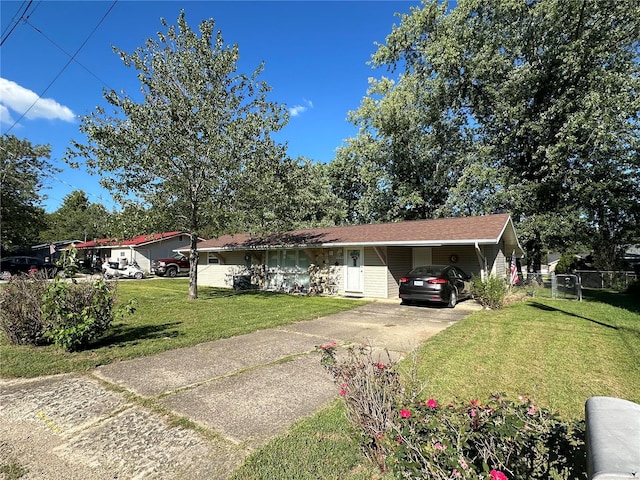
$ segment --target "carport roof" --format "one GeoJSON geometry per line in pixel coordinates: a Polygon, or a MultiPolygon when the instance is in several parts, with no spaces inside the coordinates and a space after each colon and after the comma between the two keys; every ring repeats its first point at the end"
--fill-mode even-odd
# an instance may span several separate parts
{"type": "MultiPolygon", "coordinates": [[[[198,242],[198,251],[219,251],[306,247],[381,246],[424,246],[497,244],[503,239],[509,251],[515,249],[518,254],[522,251],[509,213],[481,216],[397,222],[391,223],[356,225],[296,230],[282,233],[259,236],[252,236],[248,234],[225,235],[215,239],[198,242]]],[[[187,250],[184,246],[180,251],[187,250]]]]}
{"type": "Polygon", "coordinates": [[[181,236],[182,235],[187,235],[187,233],[182,231],[176,231],[174,232],[169,232],[159,233],[140,235],[130,239],[125,239],[107,238],[88,241],[75,244],[75,248],[80,249],[105,248],[120,247],[137,247],[181,236]]]}

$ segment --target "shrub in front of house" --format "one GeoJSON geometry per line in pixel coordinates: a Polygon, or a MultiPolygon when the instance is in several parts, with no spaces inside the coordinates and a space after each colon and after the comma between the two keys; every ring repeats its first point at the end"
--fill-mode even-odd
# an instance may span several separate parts
{"type": "Polygon", "coordinates": [[[471,288],[474,299],[484,307],[491,309],[498,309],[503,306],[508,292],[508,288],[504,279],[492,275],[484,279],[478,276],[473,276],[471,283],[471,288]]]}
{"type": "Polygon", "coordinates": [[[52,343],[68,351],[76,351],[87,347],[110,327],[115,318],[134,311],[133,301],[117,309],[114,307],[116,289],[115,284],[108,284],[102,280],[91,282],[67,282],[56,276],[52,282],[38,274],[28,276],[24,275],[13,276],[6,287],[1,293],[2,308],[0,314],[0,325],[10,343],[36,345],[52,343]]]}
{"type": "Polygon", "coordinates": [[[0,327],[11,344],[22,345],[39,345],[47,342],[44,338],[45,330],[41,309],[42,303],[42,297],[48,286],[48,282],[44,272],[37,272],[31,275],[12,275],[5,287],[0,290],[0,327]]]}

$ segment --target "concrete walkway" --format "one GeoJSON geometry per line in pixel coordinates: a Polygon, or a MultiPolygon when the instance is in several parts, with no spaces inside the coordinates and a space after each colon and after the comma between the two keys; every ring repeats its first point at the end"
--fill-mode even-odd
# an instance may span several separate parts
{"type": "Polygon", "coordinates": [[[62,375],[25,380],[0,380],[0,458],[3,462],[14,461],[29,471],[22,479],[224,479],[253,451],[284,432],[292,423],[319,410],[336,398],[337,390],[330,377],[320,366],[315,346],[335,340],[341,345],[365,343],[403,357],[423,341],[480,307],[471,300],[458,305],[455,309],[401,306],[396,302],[374,302],[351,311],[285,326],[101,367],[87,375],[62,375]],[[180,426],[184,418],[203,428],[197,430],[180,426]]]}

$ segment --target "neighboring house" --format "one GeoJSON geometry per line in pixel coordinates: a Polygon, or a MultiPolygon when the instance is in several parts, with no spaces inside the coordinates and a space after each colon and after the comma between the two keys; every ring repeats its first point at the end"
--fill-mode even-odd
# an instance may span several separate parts
{"type": "Polygon", "coordinates": [[[85,259],[97,261],[98,267],[105,259],[116,262],[125,259],[130,263],[136,261],[141,269],[147,272],[151,271],[151,261],[155,258],[169,257],[174,254],[174,250],[182,246],[190,240],[190,234],[178,231],[157,234],[141,235],[128,240],[106,239],[101,239],[78,243],[74,247],[85,254],[85,259]]]}
{"type": "MultiPolygon", "coordinates": [[[[198,277],[200,285],[220,287],[238,286],[239,282],[248,283],[254,288],[290,291],[307,291],[311,288],[319,289],[324,293],[377,298],[398,298],[399,278],[415,266],[429,264],[455,264],[468,273],[485,277],[489,275],[506,276],[512,253],[523,255],[511,217],[507,213],[484,216],[348,226],[299,230],[262,237],[252,237],[246,234],[228,235],[198,243],[199,258],[198,277]]],[[[184,246],[176,250],[186,254],[189,248],[184,246]]]]}
{"type": "Polygon", "coordinates": [[[48,263],[56,263],[59,259],[62,253],[68,246],[80,243],[80,240],[64,240],[62,241],[58,241],[41,244],[33,246],[31,248],[35,256],[48,263]]]}

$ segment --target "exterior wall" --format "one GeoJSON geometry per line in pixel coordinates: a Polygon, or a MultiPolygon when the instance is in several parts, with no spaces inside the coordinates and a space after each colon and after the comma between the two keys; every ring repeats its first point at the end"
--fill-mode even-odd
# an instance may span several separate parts
{"type": "MultiPolygon", "coordinates": [[[[109,257],[111,261],[117,261],[122,258],[126,258],[129,263],[136,261],[141,269],[148,273],[151,269],[151,261],[156,258],[164,258],[173,256],[175,254],[174,249],[182,247],[189,242],[189,235],[182,235],[172,238],[163,240],[139,247],[112,247],[109,257]]],[[[108,255],[103,253],[103,257],[108,255]]]]}
{"type": "Polygon", "coordinates": [[[399,279],[409,271],[412,267],[412,249],[405,247],[387,247],[387,262],[388,266],[387,273],[387,284],[388,298],[399,298],[399,279]]]}
{"type": "MultiPolygon", "coordinates": [[[[398,299],[399,278],[406,274],[412,267],[412,247],[379,247],[380,257],[374,248],[367,247],[363,249],[363,275],[363,297],[398,299]]],[[[247,252],[222,252],[224,259],[220,264],[208,264],[208,254],[201,253],[199,261],[199,282],[203,285],[227,288],[232,288],[234,275],[245,275],[249,272],[246,266],[245,256],[247,252]]],[[[319,248],[303,250],[311,264],[320,266],[323,273],[323,293],[345,295],[345,281],[344,248],[319,248]]],[[[481,275],[483,267],[474,246],[446,246],[432,248],[432,264],[451,264],[451,255],[458,256],[455,265],[471,275],[481,275]]],[[[487,271],[491,274],[505,277],[507,262],[501,245],[485,245],[480,247],[481,253],[486,258],[487,271]]],[[[267,265],[267,251],[252,251],[251,262],[253,267],[267,265]]],[[[260,283],[257,277],[252,279],[252,284],[260,283]]]]}
{"type": "MultiPolygon", "coordinates": [[[[387,271],[387,267],[373,248],[369,247],[363,249],[364,263],[363,261],[364,271],[364,278],[363,293],[365,297],[380,298],[388,298],[387,271]]],[[[386,248],[379,248],[384,256],[386,248]]]]}
{"type": "Polygon", "coordinates": [[[446,246],[442,247],[433,248],[433,265],[447,265],[452,264],[460,268],[466,273],[470,275],[480,275],[481,271],[481,267],[476,254],[475,247],[471,246],[446,246]],[[457,260],[454,264],[451,260],[452,255],[457,256],[457,260]]]}

